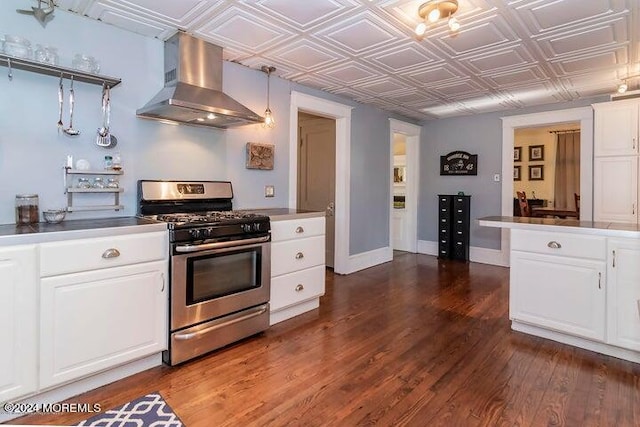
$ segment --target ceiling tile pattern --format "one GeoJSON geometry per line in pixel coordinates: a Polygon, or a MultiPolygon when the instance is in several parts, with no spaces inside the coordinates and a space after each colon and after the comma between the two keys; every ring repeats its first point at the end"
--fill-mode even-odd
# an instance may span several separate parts
{"type": "MultiPolygon", "coordinates": [[[[55,0],[58,7],[163,41],[179,29],[223,47],[225,59],[258,69],[263,65],[276,66],[276,76],[343,96],[415,119],[422,120],[520,108],[613,93],[625,78],[640,75],[640,0],[459,0],[458,18],[462,27],[457,34],[450,34],[445,21],[431,24],[423,37],[414,36],[413,29],[420,19],[416,13],[423,0],[55,0]]],[[[628,79],[631,90],[639,88],[640,78],[628,79]]]]}

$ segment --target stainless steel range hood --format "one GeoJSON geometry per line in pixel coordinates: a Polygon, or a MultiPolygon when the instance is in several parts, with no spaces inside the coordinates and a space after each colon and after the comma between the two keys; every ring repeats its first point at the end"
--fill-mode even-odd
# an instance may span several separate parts
{"type": "Polygon", "coordinates": [[[263,118],[222,92],[222,48],[191,36],[183,32],[178,32],[165,42],[165,87],[143,107],[137,110],[138,117],[182,123],[186,124],[219,128],[225,128],[264,122],[263,118]]]}

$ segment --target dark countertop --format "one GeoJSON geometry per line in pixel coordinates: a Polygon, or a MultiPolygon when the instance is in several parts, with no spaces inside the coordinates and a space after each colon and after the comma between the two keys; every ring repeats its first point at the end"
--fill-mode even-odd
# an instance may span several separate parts
{"type": "Polygon", "coordinates": [[[636,238],[640,237],[640,225],[636,224],[605,222],[599,222],[571,219],[524,217],[491,216],[478,219],[479,225],[490,227],[516,229],[576,233],[608,236],[636,238]]]}
{"type": "Polygon", "coordinates": [[[296,219],[309,218],[324,217],[326,212],[320,211],[311,211],[299,209],[281,208],[265,208],[263,209],[246,209],[246,211],[257,213],[264,215],[268,215],[272,221],[278,221],[296,219]]]}
{"type": "Polygon", "coordinates": [[[86,238],[101,237],[167,230],[167,224],[136,217],[115,217],[109,218],[74,220],[65,220],[57,224],[52,224],[44,222],[28,225],[20,225],[10,224],[0,225],[0,246],[20,244],[29,244],[53,241],[86,238]]]}

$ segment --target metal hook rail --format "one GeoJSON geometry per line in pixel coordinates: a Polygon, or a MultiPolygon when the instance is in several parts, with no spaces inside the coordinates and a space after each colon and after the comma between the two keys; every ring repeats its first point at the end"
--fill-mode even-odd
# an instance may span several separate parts
{"type": "Polygon", "coordinates": [[[121,83],[121,79],[113,77],[90,73],[70,68],[47,64],[27,59],[15,57],[4,54],[0,54],[0,66],[5,66],[9,67],[9,79],[11,80],[12,75],[11,71],[18,69],[46,75],[65,78],[69,79],[73,77],[75,81],[98,85],[105,84],[112,88],[121,83]]]}

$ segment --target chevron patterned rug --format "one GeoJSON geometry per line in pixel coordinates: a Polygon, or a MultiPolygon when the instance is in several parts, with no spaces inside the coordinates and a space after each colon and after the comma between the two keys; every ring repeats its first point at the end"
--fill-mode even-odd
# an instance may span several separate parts
{"type": "Polygon", "coordinates": [[[117,408],[105,411],[79,423],[78,426],[123,427],[144,427],[148,426],[161,427],[184,427],[183,423],[166,402],[159,393],[155,392],[139,398],[125,404],[117,408]]]}

